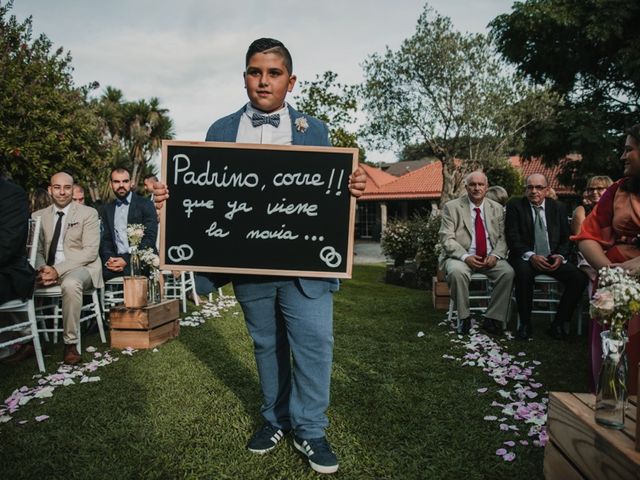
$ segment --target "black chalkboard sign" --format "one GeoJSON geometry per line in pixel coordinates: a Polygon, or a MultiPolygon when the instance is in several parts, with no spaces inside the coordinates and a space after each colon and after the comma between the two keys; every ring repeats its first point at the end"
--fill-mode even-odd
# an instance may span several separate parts
{"type": "Polygon", "coordinates": [[[348,177],[357,167],[358,150],[353,148],[260,145],[216,142],[163,141],[162,178],[169,188],[170,197],[161,213],[160,259],[163,269],[272,275],[351,278],[355,200],[348,191],[348,177]]]}

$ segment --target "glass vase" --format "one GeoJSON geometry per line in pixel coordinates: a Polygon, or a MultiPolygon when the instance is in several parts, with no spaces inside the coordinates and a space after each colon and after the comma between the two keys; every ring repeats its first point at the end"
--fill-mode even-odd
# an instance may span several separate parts
{"type": "Polygon", "coordinates": [[[153,269],[149,277],[148,286],[148,303],[159,303],[161,300],[161,289],[159,279],[159,273],[157,269],[153,269]]]}
{"type": "Polygon", "coordinates": [[[596,394],[595,419],[597,423],[610,428],[619,429],[624,429],[625,410],[628,396],[627,385],[628,369],[625,345],[628,340],[624,332],[608,330],[601,333],[603,360],[599,376],[596,394]]]}
{"type": "Polygon", "coordinates": [[[141,275],[141,267],[139,254],[137,246],[130,246],[130,275],[135,277],[141,275]]]}

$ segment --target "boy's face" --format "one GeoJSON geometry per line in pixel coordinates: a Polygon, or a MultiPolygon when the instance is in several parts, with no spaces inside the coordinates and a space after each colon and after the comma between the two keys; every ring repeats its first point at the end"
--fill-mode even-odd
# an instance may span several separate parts
{"type": "Polygon", "coordinates": [[[292,91],[296,81],[295,75],[290,75],[284,63],[283,57],[275,53],[256,53],[250,59],[246,69],[243,75],[248,96],[251,103],[255,108],[268,113],[278,110],[283,106],[285,99],[287,93],[292,91]]]}

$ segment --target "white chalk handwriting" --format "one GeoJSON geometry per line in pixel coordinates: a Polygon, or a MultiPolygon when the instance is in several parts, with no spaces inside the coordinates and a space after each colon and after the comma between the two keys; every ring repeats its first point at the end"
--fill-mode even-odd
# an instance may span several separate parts
{"type": "Polygon", "coordinates": [[[253,209],[253,207],[249,207],[246,202],[239,203],[238,201],[227,201],[227,206],[230,210],[224,215],[228,220],[232,220],[237,212],[251,212],[253,209]]]}
{"type": "Polygon", "coordinates": [[[289,240],[293,240],[297,239],[300,235],[294,233],[290,230],[286,230],[286,225],[281,225],[281,230],[264,230],[256,229],[252,230],[247,233],[245,238],[250,239],[261,239],[266,240],[270,239],[289,240]]]}
{"type": "Polygon", "coordinates": [[[212,237],[223,238],[229,235],[231,233],[227,231],[226,231],[221,227],[217,227],[217,222],[214,221],[210,226],[205,232],[209,237],[212,237]]]}
{"type": "Polygon", "coordinates": [[[177,154],[173,156],[174,166],[174,184],[179,185],[182,183],[186,185],[213,186],[220,188],[234,187],[249,188],[257,187],[259,183],[259,178],[258,174],[251,172],[228,172],[229,167],[225,165],[221,171],[211,171],[211,163],[207,160],[205,171],[198,174],[190,170],[191,166],[191,162],[188,156],[184,154],[177,154]]]}
{"type": "Polygon", "coordinates": [[[271,215],[274,213],[282,213],[287,215],[298,214],[302,214],[310,216],[317,216],[318,204],[302,203],[286,203],[286,198],[282,198],[282,202],[268,203],[267,208],[267,214],[271,215]]]}
{"type": "Polygon", "coordinates": [[[190,218],[194,208],[201,208],[214,209],[214,200],[199,200],[183,199],[183,207],[185,207],[185,212],[188,218],[190,218]]]}

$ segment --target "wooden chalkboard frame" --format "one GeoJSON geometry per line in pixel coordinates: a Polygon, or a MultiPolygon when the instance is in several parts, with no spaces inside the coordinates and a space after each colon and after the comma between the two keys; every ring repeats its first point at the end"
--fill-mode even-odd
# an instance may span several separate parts
{"type": "MultiPolygon", "coordinates": [[[[167,224],[170,220],[167,216],[167,207],[160,210],[160,268],[164,270],[208,272],[219,273],[261,275],[351,279],[352,274],[354,234],[356,201],[355,197],[349,194],[349,206],[347,232],[347,251],[343,269],[332,271],[323,271],[287,269],[257,268],[213,266],[167,262],[166,254],[166,234],[167,224]]],[[[358,168],[358,156],[359,152],[357,148],[306,146],[290,146],[219,142],[185,141],[162,140],[161,181],[168,185],[168,149],[173,146],[180,147],[239,149],[275,151],[293,151],[302,153],[311,152],[319,152],[349,154],[352,158],[351,173],[358,168]]],[[[171,202],[171,190],[169,190],[170,198],[167,202],[171,202]]]]}

